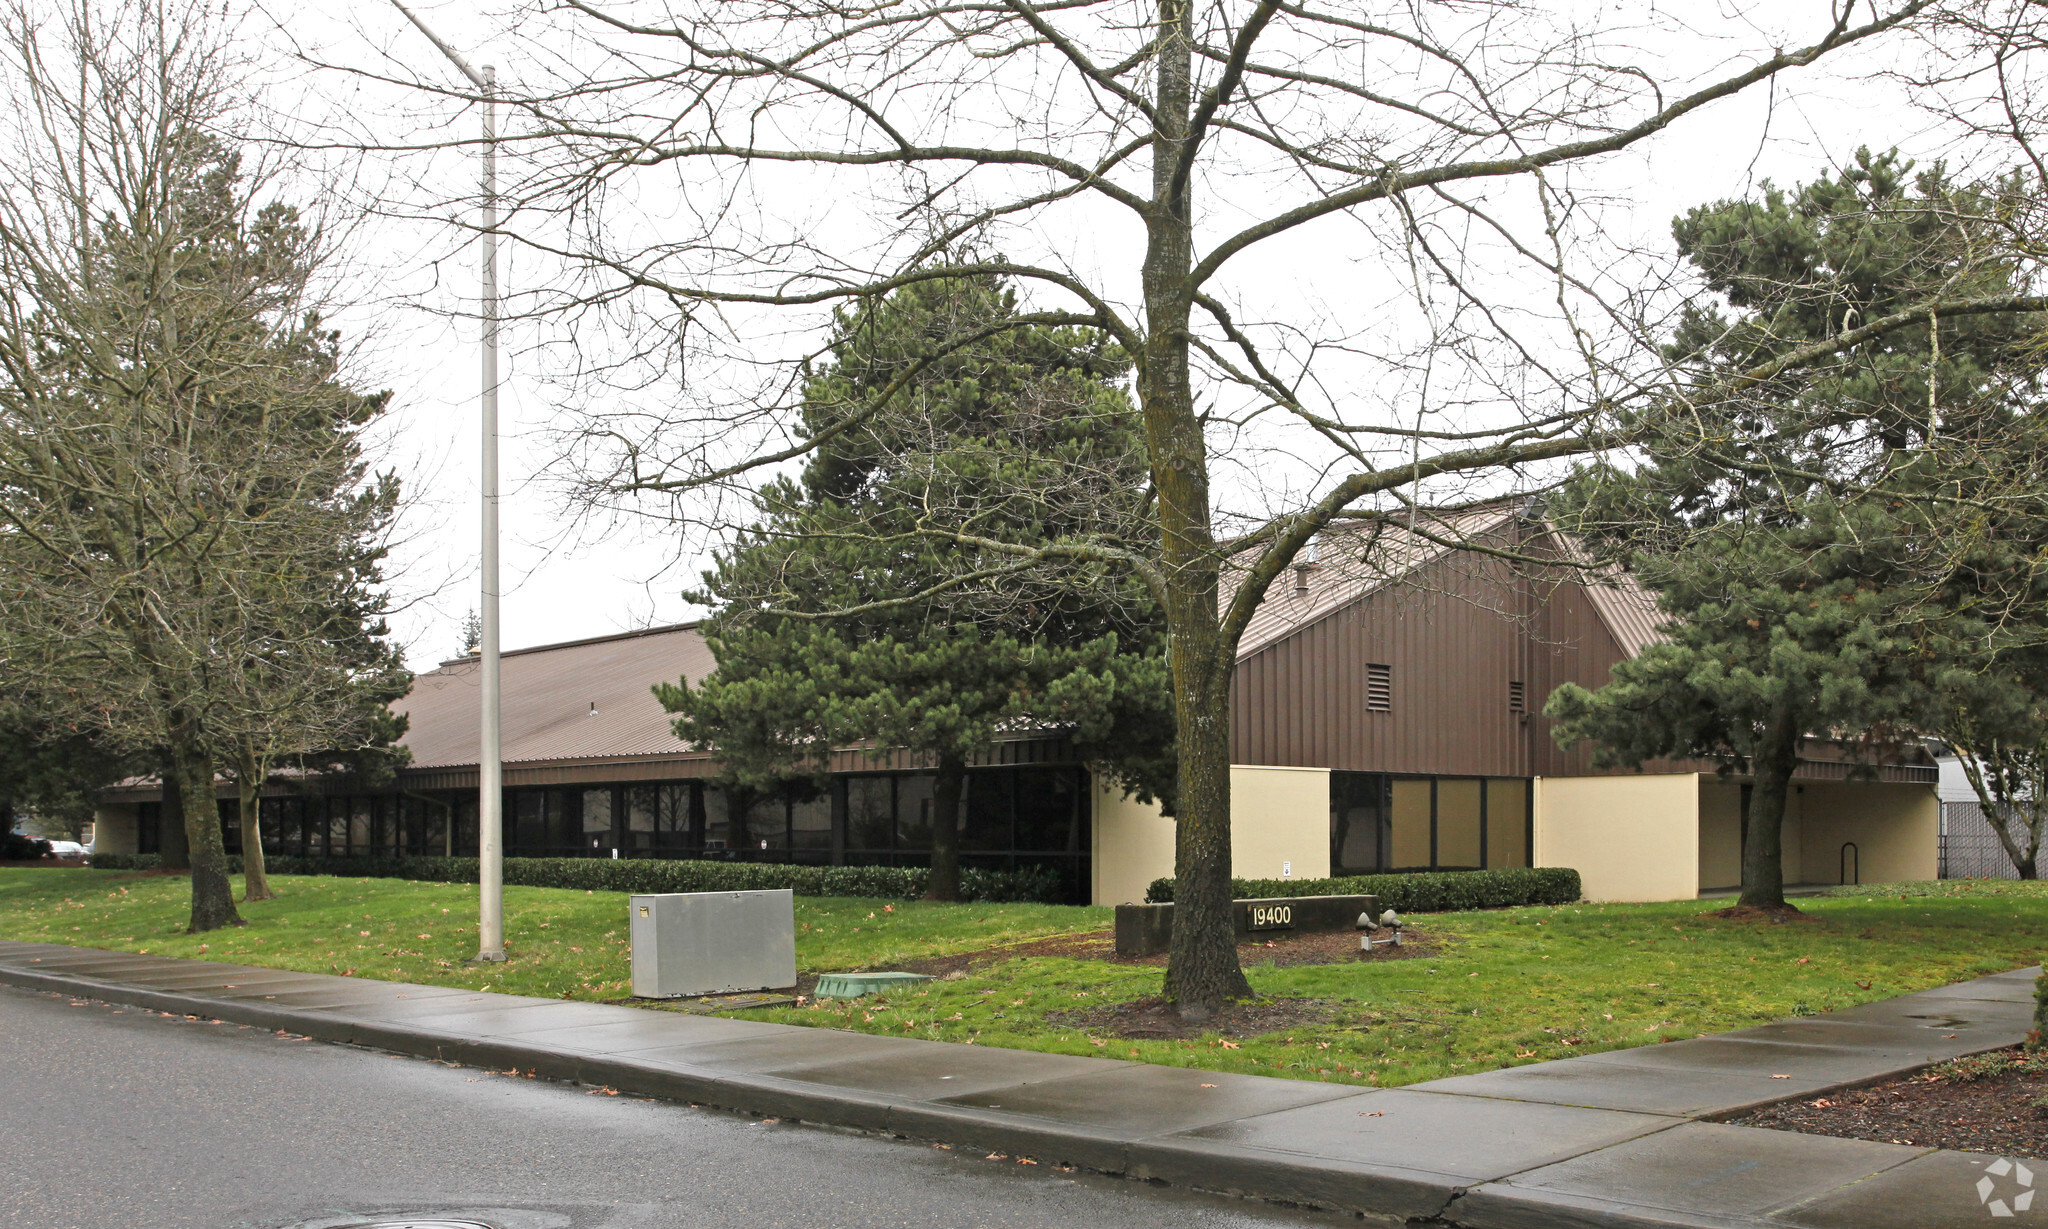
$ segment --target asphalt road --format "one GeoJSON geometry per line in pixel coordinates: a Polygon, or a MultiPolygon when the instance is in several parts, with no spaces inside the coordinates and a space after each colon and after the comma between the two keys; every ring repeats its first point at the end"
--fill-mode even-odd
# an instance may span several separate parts
{"type": "Polygon", "coordinates": [[[700,1226],[823,1229],[960,1229],[1061,1226],[1203,1229],[1337,1225],[1338,1217],[1194,1194],[851,1133],[759,1120],[278,1035],[0,986],[0,1225],[20,1229],[322,1229],[412,1218],[468,1216],[499,1229],[677,1229],[700,1226]]]}

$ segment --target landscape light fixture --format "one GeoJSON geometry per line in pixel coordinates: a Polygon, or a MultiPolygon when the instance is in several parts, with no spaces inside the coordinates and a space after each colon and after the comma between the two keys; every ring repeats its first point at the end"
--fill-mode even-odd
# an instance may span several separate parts
{"type": "Polygon", "coordinates": [[[491,64],[476,70],[400,0],[391,0],[396,8],[438,48],[483,96],[481,313],[482,321],[481,397],[481,627],[479,648],[481,693],[478,830],[480,900],[477,961],[504,962],[501,730],[500,726],[499,501],[497,442],[499,305],[496,264],[497,196],[495,178],[496,127],[495,72],[491,64]]]}
{"type": "Polygon", "coordinates": [[[1358,929],[1368,932],[1360,936],[1360,950],[1366,952],[1381,946],[1401,947],[1403,922],[1394,909],[1388,909],[1381,915],[1376,924],[1369,913],[1362,913],[1357,920],[1358,929]],[[1388,934],[1383,938],[1375,938],[1371,931],[1384,929],[1388,934]]]}

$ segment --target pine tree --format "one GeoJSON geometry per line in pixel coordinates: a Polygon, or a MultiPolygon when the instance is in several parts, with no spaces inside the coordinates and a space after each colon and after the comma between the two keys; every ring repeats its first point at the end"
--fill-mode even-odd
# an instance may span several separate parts
{"type": "MultiPolygon", "coordinates": [[[[1962,536],[1944,508],[2010,484],[1991,459],[2025,445],[2038,368],[2029,347],[2034,323],[2024,318],[1980,317],[1894,333],[1844,354],[1830,366],[1687,407],[1685,432],[1653,441],[1640,468],[1588,470],[1569,490],[1558,515],[1659,594],[1669,638],[1615,668],[1612,682],[1594,692],[1568,684],[1549,700],[1559,742],[1597,741],[1599,763],[1630,767],[1658,757],[1706,758],[1752,776],[1743,848],[1743,905],[1784,909],[1780,823],[1803,739],[1830,736],[1876,755],[1924,727],[1938,691],[1965,651],[1958,618],[2011,592],[1983,563],[2027,518],[1962,536]]],[[[1917,174],[1895,155],[1862,151],[1847,170],[1786,193],[1767,185],[1760,201],[1726,201],[1693,210],[1673,226],[1681,248],[1713,293],[1686,311],[1668,353],[1708,386],[1777,354],[1947,289],[1964,295],[2010,293],[2015,275],[1992,221],[1999,189],[1953,185],[1939,166],[1917,174]]]]}
{"type": "Polygon", "coordinates": [[[961,792],[968,763],[1003,734],[1037,727],[1063,730],[1076,753],[1143,798],[1168,798],[1173,777],[1172,718],[1162,640],[1149,598],[1127,579],[1085,563],[1022,575],[982,539],[1112,541],[1146,531],[1145,472],[1138,422],[1121,384],[1129,361],[1097,332],[1032,325],[1009,290],[990,281],[932,280],[903,287],[871,312],[842,313],[830,362],[810,378],[805,395],[821,423],[844,405],[896,389],[883,413],[819,451],[799,478],[772,483],[760,493],[758,523],[717,560],[702,597],[717,610],[705,629],[719,666],[710,678],[657,688],[684,741],[716,749],[727,782],[740,797],[800,781],[818,787],[830,749],[871,741],[879,755],[903,748],[935,766],[931,899],[957,899],[961,792]]]}

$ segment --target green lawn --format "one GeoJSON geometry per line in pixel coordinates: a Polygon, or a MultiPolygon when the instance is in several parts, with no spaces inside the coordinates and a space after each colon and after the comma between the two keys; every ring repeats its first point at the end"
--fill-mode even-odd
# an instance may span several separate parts
{"type": "MultiPolygon", "coordinates": [[[[1261,1036],[1132,1041],[1047,1018],[1157,993],[1159,969],[1049,956],[1006,960],[890,997],[747,1013],[750,1018],[1198,1067],[1387,1086],[1458,1073],[1676,1039],[1836,1008],[2036,963],[2048,948],[2048,885],[1974,881],[1864,888],[1799,903],[1816,920],[1780,926],[1709,918],[1725,902],[1565,906],[1421,916],[1411,920],[1444,945],[1433,959],[1248,969],[1260,995],[1319,1000],[1315,1022],[1261,1036]]],[[[308,877],[280,877],[281,899],[244,907],[246,929],[184,936],[185,881],[90,871],[0,870],[0,936],[534,994],[603,1000],[627,993],[625,901],[619,895],[508,887],[508,961],[503,967],[472,967],[474,890],[456,885],[308,877]]],[[[807,972],[874,967],[1108,926],[1108,909],[799,898],[798,966],[807,972]]]]}
{"type": "MultiPolygon", "coordinates": [[[[501,965],[473,965],[477,895],[474,885],[315,876],[273,876],[277,899],[237,905],[248,926],[188,936],[189,883],[181,877],[107,871],[0,868],[0,937],[253,964],[277,968],[489,989],[509,993],[584,999],[618,998],[630,992],[627,907],[625,895],[511,886],[505,888],[507,962],[501,965]]],[[[922,956],[942,955],[1109,926],[1110,910],[1024,904],[937,905],[856,898],[804,898],[796,900],[799,964],[804,971],[874,968],[922,956]]]]}

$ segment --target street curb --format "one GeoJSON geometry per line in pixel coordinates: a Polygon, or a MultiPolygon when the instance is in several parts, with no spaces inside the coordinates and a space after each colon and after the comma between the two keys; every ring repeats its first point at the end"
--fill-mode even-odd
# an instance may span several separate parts
{"type": "Polygon", "coordinates": [[[612,1088],[620,1092],[759,1116],[775,1117],[999,1154],[1227,1195],[1407,1219],[1435,1216],[1460,1192],[1454,1185],[1392,1170],[1308,1157],[1287,1158],[1204,1145],[1186,1148],[1014,1116],[994,1115],[847,1088],[806,1084],[763,1075],[731,1075],[635,1063],[629,1055],[588,1054],[508,1040],[479,1041],[397,1023],[352,1020],[317,1010],[271,1006],[249,1001],[207,999],[76,974],[38,971],[0,962],[0,983],[156,1010],[190,1018],[219,1020],[471,1067],[529,1072],[540,1078],[612,1088]]]}
{"type": "MultiPolygon", "coordinates": [[[[284,1005],[256,998],[217,998],[71,971],[24,967],[40,958],[16,949],[13,959],[0,958],[0,984],[139,1007],[195,1019],[217,1020],[452,1064],[526,1074],[692,1105],[882,1134],[1228,1195],[1359,1213],[1371,1218],[1488,1229],[1721,1229],[1786,1225],[1782,1220],[1660,1208],[1591,1193],[1516,1186],[1514,1173],[1475,1183],[1404,1166],[1241,1145],[1185,1134],[1180,1127],[1119,1131],[878,1091],[786,1078],[778,1074],[718,1070],[520,1041],[516,1033],[488,1038],[394,1020],[351,1019],[347,1001],[328,1007],[284,1005]]],[[[315,988],[284,989],[294,978],[393,988],[426,1004],[493,993],[193,961],[193,976],[206,966],[248,981],[215,986],[261,992],[263,978],[279,981],[279,995],[326,997],[315,988]]],[[[78,954],[95,950],[48,945],[73,967],[133,967],[134,955],[108,952],[103,960],[78,954]]],[[[550,1002],[501,995],[515,1009],[545,1010],[550,1002]]],[[[1651,1114],[1678,1125],[1712,1120],[1713,1115],[1651,1114]]],[[[1430,1096],[1498,1102],[1503,1097],[1431,1091],[1430,1096]]],[[[1611,1144],[1589,1147],[1573,1156],[1595,1155],[1611,1144]]]]}

